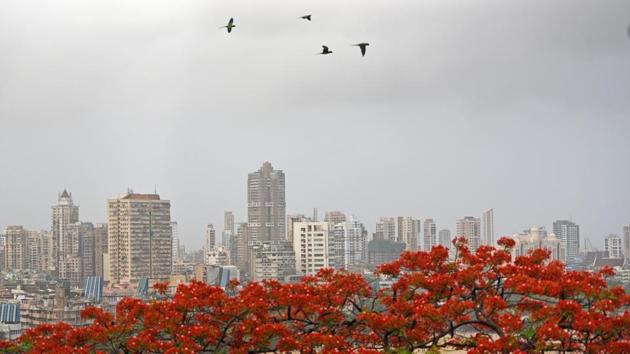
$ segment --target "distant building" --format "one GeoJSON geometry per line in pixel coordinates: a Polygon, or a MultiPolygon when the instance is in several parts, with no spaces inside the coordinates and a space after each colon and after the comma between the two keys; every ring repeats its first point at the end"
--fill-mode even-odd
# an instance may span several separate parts
{"type": "Polygon", "coordinates": [[[223,288],[227,287],[231,280],[240,281],[240,273],[237,267],[233,266],[204,265],[200,264],[195,266],[194,271],[194,275],[196,280],[204,282],[210,285],[223,287],[223,288]]]}
{"type": "Polygon", "coordinates": [[[248,213],[248,224],[249,240],[254,241],[278,241],[285,240],[286,234],[285,220],[286,216],[285,183],[285,174],[280,170],[275,170],[269,162],[265,162],[259,170],[249,174],[247,185],[248,213]]]}
{"type": "Polygon", "coordinates": [[[330,211],[325,213],[325,216],[324,221],[327,222],[333,227],[338,224],[344,222],[346,222],[346,214],[340,211],[330,211]]]}
{"type": "Polygon", "coordinates": [[[565,258],[565,253],[566,251],[561,240],[556,237],[553,233],[548,235],[544,227],[533,226],[528,230],[526,230],[522,233],[513,235],[513,239],[517,242],[513,250],[513,254],[515,257],[519,256],[523,256],[536,249],[548,249],[551,253],[550,259],[557,260],[563,261],[565,258]]]}
{"type": "Polygon", "coordinates": [[[556,236],[561,240],[566,251],[566,256],[565,263],[576,263],[579,254],[580,238],[579,225],[571,221],[565,220],[558,220],[553,223],[553,231],[556,236]]]}
{"type": "Polygon", "coordinates": [[[229,250],[222,247],[217,247],[205,252],[205,259],[204,264],[209,265],[214,265],[225,266],[230,265],[229,250]]]}
{"type": "Polygon", "coordinates": [[[333,226],[334,244],[334,266],[338,269],[344,269],[352,271],[360,271],[367,267],[367,231],[361,222],[351,217],[350,221],[340,222],[333,226]]]}
{"type": "Polygon", "coordinates": [[[231,265],[237,266],[241,273],[247,273],[249,270],[249,257],[247,245],[249,240],[248,233],[248,223],[238,223],[236,233],[232,237],[230,244],[230,261],[231,265]]]}
{"type": "Polygon", "coordinates": [[[217,247],[216,236],[216,232],[214,227],[213,224],[206,224],[205,229],[205,237],[204,250],[206,253],[213,249],[217,247]]]}
{"type": "Polygon", "coordinates": [[[13,225],[15,226],[7,226],[4,232],[4,244],[5,248],[4,251],[5,255],[4,260],[4,268],[8,270],[25,270],[30,268],[29,259],[29,232],[21,226],[13,225]]]}
{"type": "Polygon", "coordinates": [[[108,241],[109,281],[113,284],[128,282],[136,282],[141,278],[146,277],[157,280],[165,280],[169,278],[173,261],[171,220],[170,213],[170,201],[161,199],[158,194],[138,194],[130,192],[121,197],[108,200],[108,241]]]}
{"type": "Polygon", "coordinates": [[[623,252],[626,257],[630,257],[630,223],[628,226],[624,226],[623,229],[623,235],[624,239],[623,244],[624,250],[623,252]]]}
{"type": "Polygon", "coordinates": [[[286,224],[287,226],[287,234],[286,239],[287,241],[291,241],[293,236],[293,224],[297,222],[302,222],[313,221],[311,218],[307,217],[303,214],[296,214],[292,215],[288,215],[286,224]]]}
{"type": "Polygon", "coordinates": [[[249,272],[251,281],[258,281],[268,279],[272,279],[282,281],[288,276],[296,274],[296,267],[295,252],[291,242],[285,241],[253,241],[249,243],[250,251],[250,270],[249,272]]]}
{"type": "Polygon", "coordinates": [[[107,273],[105,270],[105,262],[104,260],[107,255],[108,249],[108,238],[107,223],[101,223],[95,225],[94,232],[94,275],[99,276],[104,278],[107,273]]]}
{"type": "Polygon", "coordinates": [[[79,220],[79,207],[73,204],[72,195],[64,189],[58,196],[58,204],[52,207],[52,261],[54,269],[58,271],[59,267],[59,262],[64,259],[66,254],[72,254],[70,247],[71,248],[73,244],[69,234],[70,230],[69,225],[76,224],[79,220]]]}
{"type": "Polygon", "coordinates": [[[453,247],[451,237],[451,231],[448,229],[443,229],[438,232],[439,244],[449,249],[453,247]]]}
{"type": "Polygon", "coordinates": [[[608,258],[621,258],[624,256],[622,252],[622,242],[621,238],[617,235],[613,234],[609,234],[605,239],[605,250],[608,254],[608,258]]]}
{"type": "Polygon", "coordinates": [[[312,275],[316,273],[321,269],[331,267],[331,253],[334,249],[331,244],[331,239],[329,233],[329,224],[326,222],[317,222],[307,221],[305,222],[297,222],[293,224],[293,236],[292,240],[296,259],[296,270],[298,274],[307,275],[312,275]]]}
{"type": "Polygon", "coordinates": [[[225,211],[224,214],[224,231],[229,231],[233,233],[235,232],[235,218],[233,212],[229,211],[225,211]]]}
{"type": "Polygon", "coordinates": [[[468,243],[468,248],[474,253],[481,244],[480,219],[471,216],[467,216],[457,221],[456,229],[457,237],[464,236],[468,243]]]}
{"type": "Polygon", "coordinates": [[[494,245],[495,241],[494,230],[494,220],[493,209],[489,209],[483,213],[483,217],[482,228],[483,226],[482,235],[482,243],[485,245],[494,245]]]}
{"type": "Polygon", "coordinates": [[[420,226],[421,222],[411,217],[403,217],[401,216],[397,218],[397,242],[405,243],[407,250],[419,250],[420,226]]]}
{"type": "Polygon", "coordinates": [[[397,260],[404,251],[406,247],[404,243],[397,242],[390,240],[382,240],[376,239],[368,242],[368,262],[369,266],[373,269],[382,264],[390,262],[397,260]]]}
{"type": "Polygon", "coordinates": [[[171,221],[171,237],[172,243],[171,241],[172,262],[174,263],[179,262],[183,260],[183,254],[178,229],[178,223],[175,221],[171,221]]]}
{"type": "Polygon", "coordinates": [[[435,221],[432,219],[425,219],[424,222],[424,238],[423,236],[424,242],[423,249],[426,251],[430,251],[433,246],[437,245],[437,227],[435,221]]]}
{"type": "Polygon", "coordinates": [[[376,224],[376,230],[374,235],[374,239],[383,240],[388,240],[395,241],[397,240],[396,229],[396,222],[395,218],[387,217],[380,217],[376,224]]]}

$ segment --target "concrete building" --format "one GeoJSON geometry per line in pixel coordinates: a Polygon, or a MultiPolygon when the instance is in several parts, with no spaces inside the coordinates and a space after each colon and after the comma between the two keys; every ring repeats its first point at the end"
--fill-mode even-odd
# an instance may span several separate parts
{"type": "Polygon", "coordinates": [[[286,224],[287,228],[287,232],[286,239],[288,241],[292,241],[293,233],[293,224],[297,222],[302,222],[313,221],[311,218],[307,217],[303,214],[296,214],[292,215],[288,215],[286,224]]]}
{"type": "Polygon", "coordinates": [[[249,243],[250,253],[250,268],[249,272],[251,281],[259,281],[267,279],[272,279],[282,281],[287,277],[296,274],[296,267],[295,252],[291,242],[285,241],[253,241],[249,243]]]}
{"type": "Polygon", "coordinates": [[[404,251],[406,246],[402,243],[389,240],[385,240],[373,239],[368,244],[368,264],[371,269],[378,267],[379,265],[397,260],[404,251]]]}
{"type": "Polygon", "coordinates": [[[349,221],[340,222],[332,226],[334,238],[334,267],[337,269],[344,269],[359,272],[367,267],[367,230],[361,222],[351,217],[349,221]]]}
{"type": "Polygon", "coordinates": [[[11,271],[20,270],[26,270],[30,268],[29,259],[30,259],[29,252],[29,232],[22,227],[24,226],[11,225],[13,226],[7,226],[3,234],[5,250],[4,251],[4,268],[11,271]]]}
{"type": "Polygon", "coordinates": [[[457,237],[464,236],[468,242],[468,248],[474,253],[481,244],[480,219],[470,216],[468,216],[461,219],[457,220],[456,229],[457,237]]]}
{"type": "Polygon", "coordinates": [[[39,272],[49,272],[52,268],[52,261],[51,257],[52,253],[52,234],[48,231],[41,230],[43,231],[29,231],[28,250],[28,265],[29,269],[39,272]]]}
{"type": "Polygon", "coordinates": [[[235,218],[233,212],[229,211],[225,211],[224,214],[224,231],[229,231],[233,233],[235,232],[235,218]]]}
{"type": "Polygon", "coordinates": [[[493,209],[489,209],[483,213],[482,232],[482,243],[485,245],[494,245],[495,242],[494,229],[493,209]]]}
{"type": "Polygon", "coordinates": [[[451,231],[448,229],[443,229],[438,232],[438,234],[439,244],[445,247],[450,249],[453,247],[451,237],[451,231]]]}
{"type": "Polygon", "coordinates": [[[624,256],[622,250],[622,238],[617,235],[613,234],[609,234],[605,239],[605,250],[608,254],[608,258],[621,258],[624,256]]]}
{"type": "Polygon", "coordinates": [[[120,197],[108,200],[108,243],[109,281],[114,284],[129,282],[135,282],[144,277],[159,280],[167,280],[171,272],[172,263],[172,235],[170,211],[170,200],[161,200],[158,194],[138,194],[130,192],[120,197]]]}
{"type": "Polygon", "coordinates": [[[230,264],[238,267],[240,271],[245,276],[249,270],[249,258],[248,247],[247,247],[249,239],[248,233],[249,231],[248,227],[248,223],[238,223],[236,233],[232,237],[230,244],[230,264]]]}
{"type": "Polygon", "coordinates": [[[436,224],[434,220],[429,218],[424,220],[423,250],[430,251],[433,246],[437,245],[438,241],[437,234],[437,228],[436,224]]]}
{"type": "Polygon", "coordinates": [[[407,250],[419,250],[420,234],[420,227],[421,223],[420,220],[413,219],[412,217],[406,217],[399,216],[397,219],[397,242],[405,243],[407,250]]]}
{"type": "Polygon", "coordinates": [[[395,241],[397,240],[396,229],[396,222],[395,218],[391,217],[380,217],[376,223],[375,233],[374,235],[374,239],[383,240],[388,240],[395,241]]]}
{"type": "Polygon", "coordinates": [[[206,252],[205,257],[204,264],[209,265],[215,265],[226,266],[230,264],[229,250],[222,247],[216,247],[206,252]]]}
{"type": "Polygon", "coordinates": [[[623,252],[625,256],[630,258],[630,223],[628,226],[624,226],[623,229],[623,239],[624,237],[623,244],[623,252]]]}
{"type": "Polygon", "coordinates": [[[274,170],[272,166],[269,162],[265,162],[259,170],[248,175],[247,189],[248,207],[248,225],[249,239],[252,241],[280,241],[286,239],[286,229],[285,225],[286,215],[285,184],[285,174],[280,170],[274,170]]]}
{"type": "Polygon", "coordinates": [[[346,222],[346,214],[340,211],[330,211],[325,213],[324,221],[327,222],[333,227],[338,224],[344,222],[346,222]]]}
{"type": "Polygon", "coordinates": [[[52,259],[54,270],[58,272],[59,266],[59,262],[64,258],[66,254],[73,254],[67,247],[72,247],[73,243],[69,238],[69,226],[79,222],[79,207],[73,204],[72,195],[64,189],[58,196],[58,204],[52,207],[52,259]]]}
{"type": "Polygon", "coordinates": [[[180,240],[178,230],[178,223],[175,221],[171,221],[171,227],[172,241],[171,246],[172,258],[172,262],[175,263],[183,261],[183,254],[180,240]]]}
{"type": "Polygon", "coordinates": [[[566,258],[565,253],[566,251],[561,240],[556,237],[553,233],[548,235],[546,229],[543,227],[534,226],[527,230],[525,230],[519,234],[515,234],[512,238],[517,242],[512,252],[514,257],[523,256],[536,249],[548,249],[551,253],[551,259],[563,261],[566,258]]]}
{"type": "Polygon", "coordinates": [[[218,246],[216,240],[216,231],[213,225],[214,224],[206,224],[205,229],[205,234],[204,251],[207,253],[211,250],[216,248],[218,246]]]}
{"type": "Polygon", "coordinates": [[[558,220],[553,223],[553,231],[556,236],[561,240],[566,251],[566,256],[565,263],[574,263],[578,261],[580,241],[579,225],[571,221],[565,220],[558,220]]]}
{"type": "Polygon", "coordinates": [[[94,277],[96,272],[96,257],[95,253],[96,249],[96,239],[95,228],[92,223],[81,223],[80,230],[80,236],[79,255],[81,258],[81,270],[80,283],[83,284],[88,277],[94,277]]]}
{"type": "Polygon", "coordinates": [[[94,272],[95,276],[104,277],[106,273],[105,270],[105,265],[104,258],[106,257],[108,250],[108,240],[107,223],[100,223],[95,225],[94,232],[94,272]]]}
{"type": "Polygon", "coordinates": [[[316,273],[321,269],[331,267],[331,252],[334,248],[331,245],[331,239],[329,233],[329,224],[326,222],[317,222],[308,221],[304,222],[297,222],[293,224],[293,244],[296,261],[296,270],[298,274],[307,275],[312,275],[316,273]]]}

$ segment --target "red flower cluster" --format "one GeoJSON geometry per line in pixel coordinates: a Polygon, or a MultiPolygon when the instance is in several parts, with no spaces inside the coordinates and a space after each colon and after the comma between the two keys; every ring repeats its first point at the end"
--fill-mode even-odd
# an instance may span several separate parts
{"type": "Polygon", "coordinates": [[[457,252],[456,260],[449,260],[447,249],[438,245],[429,252],[406,252],[397,261],[381,266],[377,275],[394,279],[393,286],[377,290],[361,275],[342,271],[324,270],[295,284],[284,284],[274,281],[248,283],[233,296],[222,289],[197,282],[179,286],[173,298],[166,298],[166,284],[154,286],[162,296],[147,303],[136,299],[125,299],[119,303],[115,316],[95,307],[85,309],[81,315],[93,321],[88,327],[74,328],[66,324],[45,325],[29,330],[15,342],[0,342],[0,350],[6,352],[114,352],[137,353],[146,352],[186,353],[207,352],[255,353],[271,352],[343,353],[412,352],[417,349],[455,348],[467,350],[471,353],[569,351],[597,353],[630,353],[630,296],[621,288],[609,288],[604,279],[612,274],[608,269],[598,273],[567,271],[562,263],[549,260],[549,252],[540,249],[512,261],[510,252],[515,243],[509,239],[501,239],[498,247],[481,246],[475,253],[469,251],[462,238],[454,241],[457,252]]]}

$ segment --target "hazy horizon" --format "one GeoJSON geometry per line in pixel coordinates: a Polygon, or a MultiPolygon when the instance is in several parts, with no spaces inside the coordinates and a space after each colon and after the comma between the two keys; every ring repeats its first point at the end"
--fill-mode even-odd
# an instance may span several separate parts
{"type": "Polygon", "coordinates": [[[358,216],[372,233],[378,216],[409,216],[435,219],[438,228],[454,229],[456,219],[495,208],[495,236],[511,235],[537,224],[551,229],[553,220],[571,218],[580,225],[581,236],[602,247],[605,234],[621,234],[622,226],[630,224],[630,60],[630,1],[513,0],[351,1],[150,1],[8,0],[0,13],[0,161],[0,228],[15,224],[31,229],[50,229],[52,205],[65,187],[72,193],[83,221],[106,222],[106,199],[118,196],[130,188],[139,193],[152,193],[155,185],[161,197],[172,201],[172,219],[178,222],[182,241],[189,247],[201,247],[206,222],[223,229],[223,211],[233,210],[238,221],[246,221],[246,179],[266,160],[286,173],[287,214],[311,214],[316,206],[322,219],[326,210],[338,210],[358,216]],[[229,35],[221,28],[233,16],[237,27],[229,35]],[[351,43],[370,42],[365,58],[351,43]],[[325,43],[335,53],[327,56],[315,55],[325,43]],[[312,22],[297,19],[308,12],[314,16],[312,22]]]}

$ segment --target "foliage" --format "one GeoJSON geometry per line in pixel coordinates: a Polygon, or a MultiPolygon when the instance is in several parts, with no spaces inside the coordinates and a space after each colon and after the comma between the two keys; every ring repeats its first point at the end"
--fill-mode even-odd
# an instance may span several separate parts
{"type": "MultiPolygon", "coordinates": [[[[146,302],[130,298],[120,301],[115,316],[95,307],[86,308],[81,315],[92,320],[91,326],[76,328],[63,323],[32,328],[14,342],[0,342],[0,351],[54,353],[60,352],[191,353],[197,352],[244,353],[282,352],[361,353],[391,352],[410,353],[419,348],[438,353],[440,348],[463,349],[470,353],[572,351],[596,353],[630,353],[630,298],[621,287],[607,287],[606,280],[613,272],[607,268],[598,273],[568,271],[561,262],[549,260],[549,251],[538,250],[512,260],[513,239],[501,238],[498,247],[482,246],[474,253],[469,251],[463,238],[454,240],[456,260],[449,260],[449,251],[440,245],[427,252],[404,252],[397,261],[381,266],[377,275],[395,279],[392,287],[374,291],[364,277],[358,274],[327,269],[292,284],[267,281],[245,284],[233,297],[220,288],[197,282],[179,286],[175,295],[146,302]]],[[[166,295],[167,284],[157,284],[156,290],[166,295]]]]}

